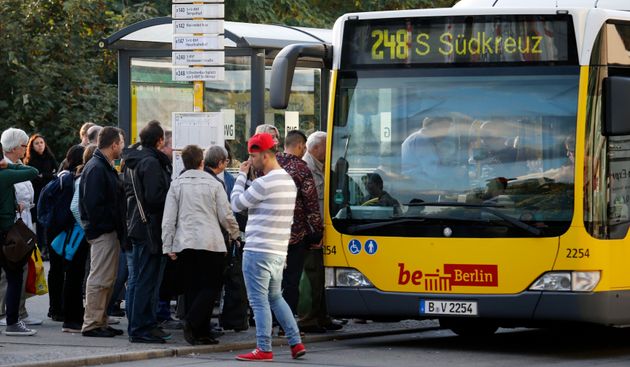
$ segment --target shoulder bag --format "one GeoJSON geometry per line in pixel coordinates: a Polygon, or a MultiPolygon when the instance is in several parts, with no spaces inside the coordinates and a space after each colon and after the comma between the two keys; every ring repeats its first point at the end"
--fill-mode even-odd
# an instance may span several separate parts
{"type": "Polygon", "coordinates": [[[2,250],[3,255],[8,265],[18,267],[24,265],[35,248],[37,236],[24,222],[20,216],[7,232],[2,250]]]}

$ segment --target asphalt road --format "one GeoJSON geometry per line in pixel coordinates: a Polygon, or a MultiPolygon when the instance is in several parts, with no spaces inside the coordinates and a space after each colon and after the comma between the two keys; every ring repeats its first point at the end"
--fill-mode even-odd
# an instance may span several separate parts
{"type": "Polygon", "coordinates": [[[429,366],[433,367],[448,366],[464,366],[468,367],[485,366],[527,366],[580,367],[585,366],[630,367],[630,329],[617,329],[576,327],[569,329],[502,329],[495,335],[487,338],[465,339],[456,336],[447,330],[433,330],[412,334],[315,343],[307,346],[308,352],[304,358],[298,361],[292,361],[288,347],[274,348],[274,362],[258,363],[235,362],[234,356],[241,351],[182,356],[181,357],[117,364],[116,367],[145,367],[186,366],[190,367],[247,365],[252,366],[284,366],[288,364],[311,366],[358,367],[429,366]]]}

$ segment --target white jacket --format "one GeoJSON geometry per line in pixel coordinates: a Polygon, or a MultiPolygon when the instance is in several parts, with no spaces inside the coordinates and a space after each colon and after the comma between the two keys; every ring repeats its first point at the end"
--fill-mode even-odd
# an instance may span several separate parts
{"type": "Polygon", "coordinates": [[[227,230],[231,239],[237,239],[240,234],[238,225],[231,210],[224,188],[217,180],[207,173],[201,170],[187,170],[172,182],[167,195],[162,224],[163,253],[178,253],[185,249],[205,250],[215,252],[227,252],[220,226],[227,230]]]}
{"type": "MultiPolygon", "coordinates": [[[[33,220],[31,213],[31,209],[34,205],[34,189],[32,185],[31,181],[25,181],[14,184],[16,201],[21,205],[22,205],[23,209],[18,215],[16,212],[16,220],[21,217],[24,223],[33,231],[35,231],[33,220]]],[[[5,157],[5,160],[9,163],[14,164],[11,160],[5,157]]],[[[16,163],[22,164],[21,159],[16,163]]]]}

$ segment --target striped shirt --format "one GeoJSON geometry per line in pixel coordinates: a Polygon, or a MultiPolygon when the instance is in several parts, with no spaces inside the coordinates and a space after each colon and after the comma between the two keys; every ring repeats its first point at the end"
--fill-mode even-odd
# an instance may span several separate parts
{"type": "Polygon", "coordinates": [[[249,188],[245,191],[245,186],[247,178],[244,172],[239,173],[231,195],[231,204],[234,212],[248,211],[248,219],[246,227],[246,242],[244,250],[271,253],[286,256],[289,242],[297,192],[295,184],[290,175],[283,169],[275,169],[265,175],[254,180],[249,188]]]}

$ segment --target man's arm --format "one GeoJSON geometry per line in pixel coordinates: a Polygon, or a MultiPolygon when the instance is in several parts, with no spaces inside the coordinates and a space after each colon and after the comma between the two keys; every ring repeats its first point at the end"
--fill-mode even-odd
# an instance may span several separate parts
{"type": "Polygon", "coordinates": [[[7,185],[7,187],[20,182],[28,181],[36,177],[39,173],[36,168],[19,164],[9,164],[3,159],[0,164],[0,181],[3,185],[7,185]]]}
{"type": "Polygon", "coordinates": [[[145,209],[147,212],[154,213],[162,211],[164,207],[164,203],[169,189],[169,184],[164,178],[162,167],[157,159],[144,159],[138,168],[138,173],[142,175],[141,179],[143,192],[142,192],[144,201],[143,203],[146,207],[145,209]]]}
{"type": "Polygon", "coordinates": [[[231,204],[232,210],[236,213],[249,209],[264,200],[265,196],[265,190],[260,183],[260,180],[254,180],[249,188],[245,191],[245,186],[247,177],[245,173],[241,172],[240,171],[232,191],[231,200],[231,204]]]}
{"type": "Polygon", "coordinates": [[[106,210],[107,202],[105,193],[106,189],[107,180],[101,171],[92,169],[88,175],[83,174],[80,184],[80,205],[83,209],[81,219],[89,223],[93,226],[98,226],[100,221],[109,215],[106,210]]]}
{"type": "Polygon", "coordinates": [[[238,213],[244,211],[249,208],[254,206],[264,199],[264,189],[260,186],[260,181],[254,180],[249,188],[245,191],[245,186],[247,182],[247,176],[252,166],[251,161],[247,160],[241,164],[237,178],[230,198],[231,203],[231,207],[234,213],[238,213]]]}
{"type": "Polygon", "coordinates": [[[318,193],[314,179],[312,174],[305,162],[298,170],[298,174],[300,177],[300,187],[297,189],[301,190],[303,197],[304,197],[305,211],[308,223],[314,233],[323,232],[323,221],[320,214],[318,193]]]}
{"type": "Polygon", "coordinates": [[[167,194],[162,222],[162,233],[163,253],[168,255],[172,258],[171,254],[173,253],[173,243],[178,219],[179,201],[178,194],[172,185],[167,194]]]}

